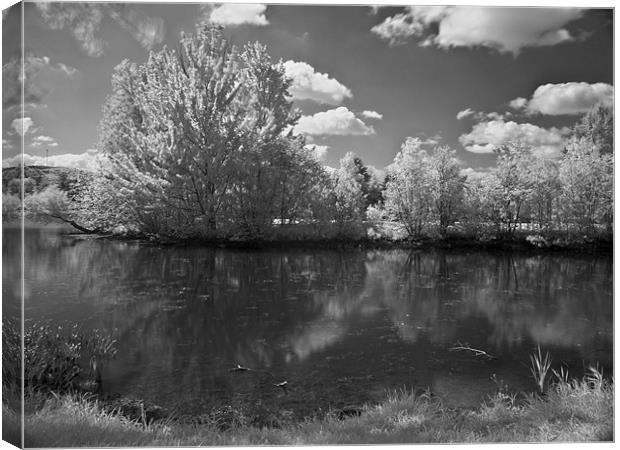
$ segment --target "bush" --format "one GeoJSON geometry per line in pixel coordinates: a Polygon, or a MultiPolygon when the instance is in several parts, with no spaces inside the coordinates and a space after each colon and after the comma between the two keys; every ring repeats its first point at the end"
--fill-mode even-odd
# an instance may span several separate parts
{"type": "Polygon", "coordinates": [[[20,216],[20,209],[21,203],[20,199],[16,196],[8,194],[2,194],[2,218],[3,222],[7,222],[17,220],[20,216]]]}
{"type": "MultiPolygon", "coordinates": [[[[87,373],[86,381],[100,382],[101,371],[103,363],[115,356],[115,340],[95,329],[87,333],[81,332],[76,325],[65,331],[62,326],[54,327],[47,324],[35,323],[26,326],[24,330],[24,346],[23,350],[24,372],[24,389],[63,392],[83,388],[84,373],[87,373]]],[[[14,323],[4,322],[2,333],[3,385],[9,388],[21,388],[21,356],[22,352],[20,330],[14,323]]]]}

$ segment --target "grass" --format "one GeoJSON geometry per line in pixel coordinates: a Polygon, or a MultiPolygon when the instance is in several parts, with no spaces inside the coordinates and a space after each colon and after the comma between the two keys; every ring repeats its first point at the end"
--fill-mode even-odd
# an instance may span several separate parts
{"type": "MultiPolygon", "coordinates": [[[[500,392],[475,410],[458,410],[445,407],[440,399],[428,394],[417,395],[404,391],[391,393],[382,404],[365,407],[361,415],[340,420],[336,414],[300,423],[261,428],[239,424],[222,431],[216,423],[190,424],[168,420],[145,425],[139,421],[131,421],[113,412],[107,412],[95,401],[86,396],[67,395],[59,397],[48,397],[44,404],[27,413],[25,420],[25,444],[29,447],[148,446],[289,445],[423,443],[543,442],[558,441],[613,441],[613,383],[605,380],[596,369],[591,369],[590,375],[581,380],[560,379],[549,387],[545,395],[530,394],[519,399],[500,392]]],[[[8,434],[19,424],[17,415],[3,405],[4,428],[8,434]]]]}
{"type": "Polygon", "coordinates": [[[530,370],[538,388],[540,394],[543,394],[545,391],[545,384],[548,372],[551,366],[551,359],[550,355],[547,351],[543,358],[542,352],[540,346],[537,347],[537,352],[531,355],[530,356],[530,361],[531,363],[530,370]]]}

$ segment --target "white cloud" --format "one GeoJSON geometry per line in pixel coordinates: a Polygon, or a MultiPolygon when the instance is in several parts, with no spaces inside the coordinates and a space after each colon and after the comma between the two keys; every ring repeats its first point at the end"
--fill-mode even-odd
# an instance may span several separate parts
{"type": "Polygon", "coordinates": [[[109,14],[121,27],[130,32],[136,41],[140,43],[143,48],[150,50],[157,44],[162,44],[166,31],[163,19],[156,17],[150,17],[140,13],[135,10],[124,11],[116,10],[110,10],[109,14]]]}
{"type": "Polygon", "coordinates": [[[22,109],[29,110],[44,106],[42,100],[49,91],[60,82],[66,82],[66,78],[72,78],[80,74],[77,69],[62,63],[52,63],[48,56],[35,56],[32,52],[25,55],[23,67],[20,58],[15,57],[8,60],[2,67],[2,96],[3,110],[10,114],[17,112],[21,115],[22,109]],[[24,77],[27,81],[24,85],[24,103],[22,103],[22,82],[24,77]]]}
{"type": "Polygon", "coordinates": [[[380,120],[383,119],[383,115],[375,111],[370,110],[366,110],[361,113],[361,115],[364,117],[370,119],[380,120]]]}
{"type": "Polygon", "coordinates": [[[473,109],[469,108],[466,109],[458,112],[456,116],[457,120],[461,120],[464,118],[471,116],[475,114],[475,112],[473,109]]]}
{"type": "Polygon", "coordinates": [[[586,112],[599,103],[603,103],[612,107],[614,96],[614,89],[612,85],[605,83],[597,83],[591,84],[583,82],[567,82],[569,83],[549,84],[541,85],[534,92],[530,100],[520,97],[511,101],[509,105],[515,109],[521,109],[530,114],[563,115],[580,114],[586,112]]]}
{"type": "Polygon", "coordinates": [[[263,4],[241,4],[227,3],[216,7],[210,11],[209,20],[215,24],[226,25],[240,25],[244,24],[260,26],[264,26],[270,24],[266,18],[265,13],[267,6],[263,4]]]}
{"type": "Polygon", "coordinates": [[[461,120],[467,117],[472,117],[478,121],[482,121],[490,119],[493,120],[502,120],[505,116],[501,114],[496,112],[490,112],[476,111],[470,108],[466,109],[458,112],[456,116],[457,120],[461,120]]]}
{"type": "Polygon", "coordinates": [[[295,133],[300,133],[314,135],[367,135],[376,134],[372,126],[368,126],[352,112],[345,107],[341,107],[317,113],[312,116],[302,116],[294,129],[295,133]]]}
{"type": "Polygon", "coordinates": [[[30,117],[26,117],[22,119],[20,118],[12,120],[11,127],[21,136],[27,134],[30,127],[34,125],[33,121],[30,117]]]}
{"type": "Polygon", "coordinates": [[[532,147],[533,151],[544,156],[556,156],[562,149],[569,130],[565,128],[559,129],[554,127],[547,129],[528,123],[517,123],[513,121],[506,122],[500,119],[475,124],[471,132],[460,136],[459,140],[466,150],[475,153],[491,153],[498,147],[513,141],[520,141],[532,147]]]}
{"type": "MultiPolygon", "coordinates": [[[[92,171],[98,170],[98,162],[97,151],[94,149],[90,149],[85,152],[80,154],[65,154],[49,156],[46,162],[46,157],[42,156],[31,155],[26,153],[23,154],[25,165],[46,165],[54,167],[60,167],[77,168],[92,171]]],[[[20,165],[22,155],[17,155],[9,158],[3,159],[2,163],[2,167],[14,167],[20,165]]]]}
{"type": "Polygon", "coordinates": [[[292,84],[289,91],[294,99],[301,100],[312,100],[321,103],[333,105],[338,105],[342,103],[344,99],[352,97],[351,91],[345,86],[336,80],[323,73],[316,72],[312,66],[304,62],[297,62],[290,60],[284,63],[285,73],[287,77],[292,78],[292,84]]]}
{"type": "Polygon", "coordinates": [[[311,151],[316,160],[320,161],[324,160],[325,156],[327,152],[330,147],[326,145],[317,145],[314,144],[310,145],[306,145],[305,148],[311,151]]]}
{"type": "Polygon", "coordinates": [[[100,28],[103,17],[103,12],[102,5],[90,3],[82,3],[66,4],[42,2],[35,3],[44,20],[50,28],[57,30],[67,28],[73,35],[82,48],[89,56],[96,57],[103,55],[106,45],[104,41],[96,36],[100,28]]]}
{"type": "Polygon", "coordinates": [[[61,71],[66,75],[70,77],[71,77],[79,73],[79,70],[73,67],[67,65],[63,63],[58,63],[57,65],[60,71],[61,71]]]}
{"type": "Polygon", "coordinates": [[[32,143],[31,146],[36,148],[39,147],[56,147],[59,145],[58,144],[53,137],[41,135],[34,138],[32,143]]]}
{"type": "Polygon", "coordinates": [[[462,176],[467,176],[470,180],[482,178],[490,173],[490,168],[481,168],[475,169],[470,167],[466,167],[468,168],[461,169],[459,173],[462,176]]]}
{"type": "Polygon", "coordinates": [[[2,148],[7,150],[15,148],[12,142],[10,140],[6,139],[2,139],[2,148]]]}
{"type": "Polygon", "coordinates": [[[509,106],[513,109],[518,110],[523,109],[527,104],[527,99],[522,97],[518,97],[509,102],[509,106]]]}
{"type": "Polygon", "coordinates": [[[98,36],[104,18],[108,15],[118,23],[122,28],[126,30],[146,49],[151,49],[154,45],[162,42],[165,34],[165,29],[163,19],[148,16],[139,12],[124,4],[86,3],[67,3],[35,2],[36,6],[44,21],[49,27],[56,30],[65,29],[69,30],[84,51],[91,57],[99,57],[103,55],[108,44],[98,36]]]}
{"type": "Polygon", "coordinates": [[[412,37],[417,38],[421,46],[435,46],[445,49],[456,47],[475,47],[480,46],[492,48],[504,53],[512,53],[516,56],[524,47],[548,46],[577,39],[564,27],[569,23],[583,16],[585,10],[574,8],[520,8],[516,7],[412,6],[406,8],[405,12],[387,18],[380,24],[370,30],[380,37],[389,41],[391,45],[402,44],[412,37]]]}
{"type": "MultiPolygon", "coordinates": [[[[26,79],[29,80],[33,77],[43,72],[47,74],[60,75],[68,77],[72,77],[79,74],[79,70],[75,68],[59,62],[54,64],[48,56],[37,56],[33,54],[27,54],[25,57],[25,66],[24,70],[26,79]]],[[[21,80],[21,73],[18,78],[21,80]]]]}

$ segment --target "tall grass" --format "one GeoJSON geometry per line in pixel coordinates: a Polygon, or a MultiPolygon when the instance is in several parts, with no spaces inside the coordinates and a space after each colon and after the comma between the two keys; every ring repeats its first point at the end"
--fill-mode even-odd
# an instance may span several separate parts
{"type": "Polygon", "coordinates": [[[342,419],[336,414],[295,424],[284,424],[278,427],[252,426],[245,423],[235,423],[231,428],[221,429],[216,422],[193,424],[168,420],[145,424],[140,420],[131,421],[113,411],[106,411],[101,405],[85,396],[68,395],[50,399],[34,413],[28,414],[25,421],[26,445],[32,447],[118,446],[275,445],[383,444],[394,443],[448,443],[590,441],[613,440],[613,386],[595,368],[582,380],[559,381],[549,385],[546,396],[531,395],[524,401],[517,402],[500,392],[476,409],[458,410],[446,407],[437,397],[427,394],[417,395],[408,391],[391,392],[380,405],[363,407],[360,415],[342,419]]]}
{"type": "Polygon", "coordinates": [[[98,330],[82,331],[76,326],[66,329],[61,326],[54,327],[44,323],[29,323],[24,330],[24,346],[22,350],[20,331],[16,324],[6,321],[2,325],[2,361],[3,387],[7,389],[21,389],[21,360],[23,351],[24,365],[24,386],[26,390],[64,392],[80,388],[80,383],[87,381],[100,382],[101,372],[103,364],[116,355],[115,340],[98,330]]]}
{"type": "Polygon", "coordinates": [[[530,356],[530,361],[531,363],[530,370],[535,381],[540,394],[544,394],[545,390],[545,385],[548,372],[551,366],[551,357],[548,351],[543,358],[542,352],[540,346],[537,346],[537,352],[531,355],[530,356]]]}

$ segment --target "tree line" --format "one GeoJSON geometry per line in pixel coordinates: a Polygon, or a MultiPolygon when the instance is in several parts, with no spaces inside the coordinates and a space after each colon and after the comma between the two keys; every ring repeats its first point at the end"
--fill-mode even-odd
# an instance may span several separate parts
{"type": "Polygon", "coordinates": [[[288,91],[292,81],[285,76],[283,64],[272,60],[265,47],[256,42],[238,49],[226,40],[220,28],[206,26],[180,40],[178,48],[152,52],[143,65],[125,61],[116,67],[112,77],[112,92],[105,103],[99,131],[100,173],[83,178],[68,189],[49,188],[26,197],[25,208],[30,217],[40,220],[52,217],[91,231],[107,231],[183,239],[288,239],[361,238],[369,232],[386,237],[446,236],[457,231],[475,236],[490,235],[513,236],[523,225],[539,234],[559,232],[589,234],[611,233],[613,226],[613,112],[601,104],[584,116],[572,129],[571,136],[559,159],[542,158],[521,142],[512,142],[496,149],[497,166],[487,172],[466,176],[453,150],[444,145],[428,151],[418,138],[408,138],[392,163],[382,171],[366,165],[356,154],[347,153],[336,170],[323,166],[303,136],[292,133],[300,114],[293,108],[288,91]]]}

